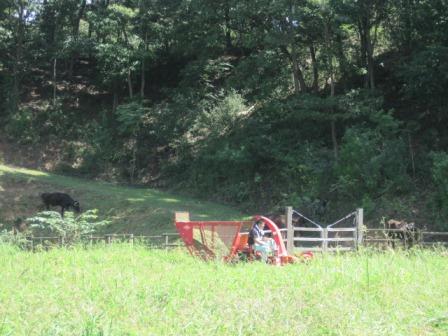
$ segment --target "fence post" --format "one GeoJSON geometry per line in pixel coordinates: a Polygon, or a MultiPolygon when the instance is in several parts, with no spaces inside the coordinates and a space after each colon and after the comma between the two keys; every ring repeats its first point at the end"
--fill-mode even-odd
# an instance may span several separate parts
{"type": "Polygon", "coordinates": [[[322,241],[322,250],[323,252],[327,252],[328,248],[328,230],[325,226],[321,232],[321,236],[323,240],[322,241]]]}
{"type": "Polygon", "coordinates": [[[294,229],[292,221],[292,214],[293,214],[292,210],[293,210],[291,206],[287,206],[289,207],[286,207],[286,215],[287,235],[287,249],[288,255],[293,255],[294,251],[294,229]]]}
{"type": "Polygon", "coordinates": [[[168,234],[164,234],[165,236],[165,250],[168,250],[169,239],[168,234]]]}
{"type": "Polygon", "coordinates": [[[356,219],[357,225],[356,229],[357,235],[357,246],[362,245],[363,237],[363,208],[358,208],[356,212],[356,216],[357,220],[356,219]]]}

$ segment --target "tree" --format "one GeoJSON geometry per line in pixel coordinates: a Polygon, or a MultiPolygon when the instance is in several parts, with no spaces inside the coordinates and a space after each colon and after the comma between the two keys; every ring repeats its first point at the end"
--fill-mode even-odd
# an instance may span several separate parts
{"type": "Polygon", "coordinates": [[[385,0],[365,0],[361,1],[353,0],[346,0],[342,1],[335,1],[336,7],[341,15],[347,15],[350,19],[351,24],[356,28],[359,36],[359,55],[360,67],[365,74],[364,77],[364,87],[366,88],[375,89],[375,73],[374,60],[375,50],[378,40],[379,29],[387,16],[387,6],[388,2],[385,0]]]}
{"type": "Polygon", "coordinates": [[[26,36],[28,32],[27,27],[33,24],[32,16],[34,13],[34,9],[37,4],[35,0],[6,0],[2,11],[4,28],[7,34],[7,38],[4,45],[6,54],[5,63],[9,71],[9,83],[10,93],[7,98],[7,109],[12,113],[16,112],[20,101],[21,85],[23,76],[26,71],[26,59],[25,57],[27,41],[26,36]]]}
{"type": "Polygon", "coordinates": [[[101,75],[103,84],[113,92],[113,111],[117,107],[119,91],[123,82],[127,82],[129,97],[133,98],[134,93],[133,88],[132,74],[137,68],[139,61],[136,55],[136,49],[139,42],[138,36],[133,32],[132,25],[132,20],[136,14],[136,10],[122,5],[114,4],[104,9],[104,13],[92,13],[89,19],[91,24],[94,28],[100,41],[96,46],[97,56],[99,62],[101,75]]]}

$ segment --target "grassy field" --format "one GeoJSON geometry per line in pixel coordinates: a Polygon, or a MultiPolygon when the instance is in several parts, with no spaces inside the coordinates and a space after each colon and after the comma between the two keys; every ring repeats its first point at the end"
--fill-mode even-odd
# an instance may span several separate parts
{"type": "Polygon", "coordinates": [[[99,208],[99,214],[112,220],[112,224],[103,230],[108,233],[120,233],[153,234],[175,231],[173,221],[175,211],[189,211],[194,219],[215,219],[228,220],[242,218],[242,214],[231,208],[216,204],[146,188],[135,188],[58,175],[32,170],[7,166],[0,164],[0,223],[11,225],[17,218],[25,218],[33,215],[43,208],[39,193],[57,191],[69,193],[74,198],[80,201],[83,210],[99,208]]]}
{"type": "Polygon", "coordinates": [[[218,263],[206,263],[193,258],[181,251],[166,252],[124,245],[114,245],[89,249],[56,249],[49,252],[31,253],[0,245],[0,335],[235,335],[448,335],[448,256],[440,251],[423,251],[372,253],[365,251],[360,253],[317,257],[309,263],[277,267],[260,263],[229,265],[218,263]]]}

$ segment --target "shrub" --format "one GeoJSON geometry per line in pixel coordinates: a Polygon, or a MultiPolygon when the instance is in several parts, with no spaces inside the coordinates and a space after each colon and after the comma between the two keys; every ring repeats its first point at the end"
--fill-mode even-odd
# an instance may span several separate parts
{"type": "Polygon", "coordinates": [[[28,242],[24,234],[19,233],[15,234],[11,231],[5,230],[1,231],[0,232],[0,244],[6,244],[19,247],[21,248],[25,248],[27,246],[28,242]]]}
{"type": "Polygon", "coordinates": [[[193,127],[193,133],[197,133],[200,138],[211,137],[218,137],[227,133],[235,127],[240,119],[248,109],[242,96],[234,91],[231,91],[228,95],[224,96],[214,107],[204,109],[198,116],[194,126],[193,127]]]}
{"type": "Polygon", "coordinates": [[[406,145],[403,139],[399,138],[395,139],[386,137],[379,132],[361,127],[353,127],[346,132],[343,138],[340,153],[339,161],[336,167],[337,182],[334,187],[339,192],[351,198],[358,198],[368,194],[371,198],[384,193],[392,189],[399,191],[403,190],[409,183],[407,172],[409,162],[406,151],[406,145]]]}
{"type": "Polygon", "coordinates": [[[7,122],[5,130],[7,135],[13,139],[17,139],[20,143],[25,144],[31,144],[36,143],[39,139],[35,131],[35,117],[31,109],[27,108],[17,110],[19,111],[11,116],[7,122]]]}
{"type": "Polygon", "coordinates": [[[60,236],[64,238],[64,242],[69,245],[79,242],[81,238],[81,236],[95,232],[97,229],[110,223],[108,220],[98,220],[97,209],[89,210],[76,217],[73,212],[66,212],[63,218],[58,212],[50,211],[39,212],[36,216],[26,219],[26,221],[29,225],[31,229],[40,231],[60,236]]]}
{"type": "MultiPolygon", "coordinates": [[[[433,208],[435,212],[435,219],[438,221],[446,221],[448,218],[448,153],[444,152],[435,152],[430,155],[433,161],[433,165],[431,171],[431,175],[436,188],[436,191],[433,198],[433,208]]],[[[446,225],[439,225],[441,228],[446,229],[446,225]]]]}

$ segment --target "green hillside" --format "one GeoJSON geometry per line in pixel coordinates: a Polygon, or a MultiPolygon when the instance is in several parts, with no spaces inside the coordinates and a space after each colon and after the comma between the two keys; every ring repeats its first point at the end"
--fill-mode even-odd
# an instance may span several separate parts
{"type": "Polygon", "coordinates": [[[228,219],[241,218],[242,214],[231,208],[208,202],[146,188],[135,188],[52,174],[39,171],[0,165],[0,222],[7,227],[19,218],[28,217],[43,209],[39,194],[45,192],[52,192],[57,191],[69,193],[75,199],[80,201],[82,210],[93,209],[99,209],[100,217],[106,217],[112,220],[111,225],[104,229],[109,233],[122,233],[151,234],[174,231],[173,221],[174,211],[189,211],[194,219],[228,219]]]}
{"type": "MultiPolygon", "coordinates": [[[[231,0],[122,1],[116,0],[5,0],[0,2],[0,163],[61,174],[136,186],[178,191],[196,197],[233,206],[243,212],[275,212],[278,207],[289,205],[322,222],[331,222],[358,207],[363,208],[371,226],[378,226],[384,218],[414,222],[418,228],[448,230],[448,51],[448,1],[358,0],[305,0],[301,1],[231,0]]],[[[137,207],[145,210],[120,214],[119,221],[136,216],[138,224],[150,218],[145,208],[151,201],[157,204],[151,211],[162,211],[163,223],[171,216],[162,209],[177,204],[163,201],[156,194],[126,198],[125,209],[137,207]]],[[[105,189],[98,204],[108,204],[101,209],[118,215],[110,200],[110,189],[105,189]]],[[[83,203],[93,207],[97,201],[80,189],[83,203]]]]}

